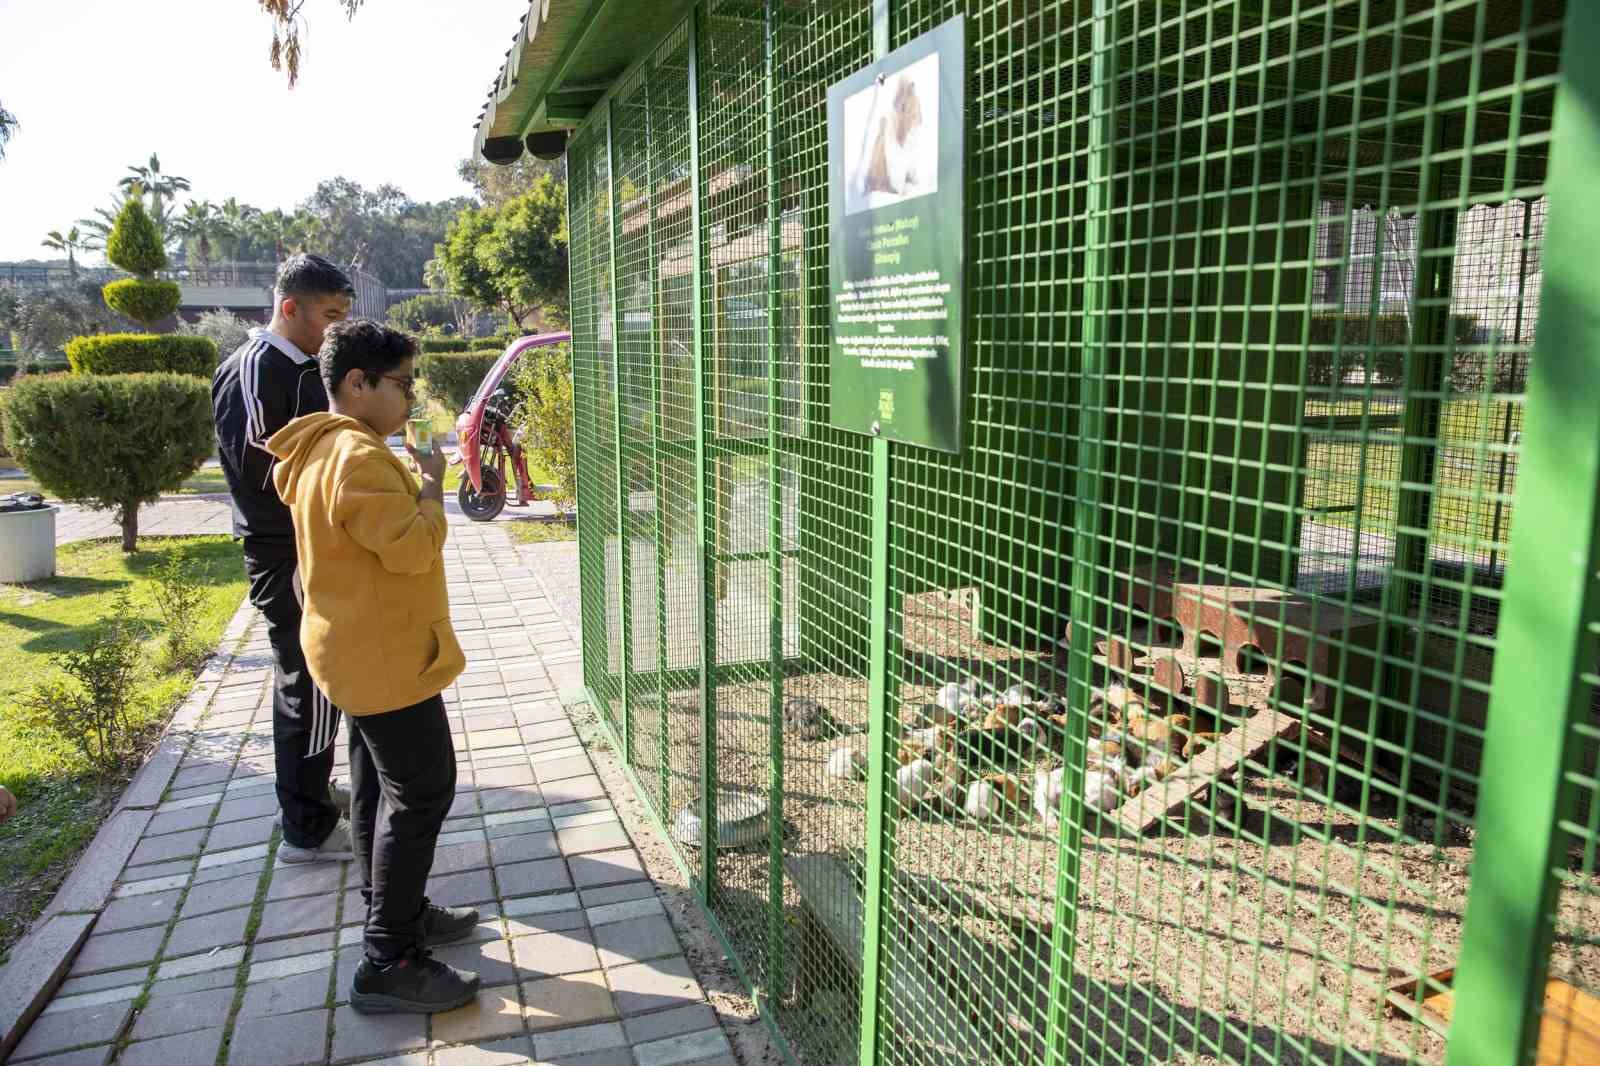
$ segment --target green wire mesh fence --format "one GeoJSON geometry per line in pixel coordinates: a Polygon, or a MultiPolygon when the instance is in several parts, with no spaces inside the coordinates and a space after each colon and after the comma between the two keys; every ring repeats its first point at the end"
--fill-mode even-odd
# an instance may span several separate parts
{"type": "Polygon", "coordinates": [[[1560,64],[1600,43],[1597,19],[1555,0],[965,0],[704,2],[614,88],[570,143],[569,172],[584,667],[591,698],[788,1054],[800,1063],[1505,1062],[1582,1050],[1577,1019],[1600,991],[1600,921],[1593,525],[1598,441],[1585,426],[1566,455],[1527,399],[1546,389],[1549,411],[1600,390],[1592,318],[1551,310],[1551,285],[1593,289],[1592,263],[1546,256],[1562,225],[1583,229],[1582,186],[1600,160],[1588,110],[1552,129],[1571,76],[1560,64]],[[830,428],[826,87],[958,14],[968,21],[968,421],[961,455],[888,445],[830,428]],[[1509,559],[1516,543],[1577,568],[1554,615],[1509,559]],[[1497,662],[1503,612],[1545,628],[1528,653],[1572,668],[1543,676],[1497,662]],[[1566,201],[1548,184],[1553,145],[1578,144],[1566,201]],[[1518,491],[1541,454],[1559,502],[1518,491]],[[1551,740],[1519,751],[1518,717],[1551,740]],[[1531,946],[1497,956],[1497,930],[1531,946]]]}

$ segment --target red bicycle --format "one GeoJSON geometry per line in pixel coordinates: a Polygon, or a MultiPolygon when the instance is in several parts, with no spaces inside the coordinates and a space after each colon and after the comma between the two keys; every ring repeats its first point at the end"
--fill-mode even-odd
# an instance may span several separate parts
{"type": "Polygon", "coordinates": [[[457,422],[458,451],[456,459],[466,467],[457,493],[462,512],[472,521],[487,522],[498,516],[507,504],[507,465],[516,478],[517,492],[516,506],[527,506],[543,487],[532,484],[523,450],[512,428],[516,399],[505,380],[511,368],[527,351],[571,340],[571,333],[564,331],[521,338],[512,342],[487,374],[457,422]]]}

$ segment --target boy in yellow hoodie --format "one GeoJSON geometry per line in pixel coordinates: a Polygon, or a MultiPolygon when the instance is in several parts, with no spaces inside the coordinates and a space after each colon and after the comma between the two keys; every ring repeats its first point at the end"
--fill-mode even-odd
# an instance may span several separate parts
{"type": "Polygon", "coordinates": [[[321,690],[347,714],[354,846],[366,897],[365,957],[355,973],[350,1003],[357,1011],[427,1013],[458,1008],[477,996],[479,977],[431,958],[426,947],[466,936],[478,923],[476,910],[433,906],[424,895],[440,828],[455,796],[456,765],[442,693],[466,665],[450,621],[442,548],[448,531],[442,501],[443,455],[411,453],[421,473],[420,485],[384,441],[403,427],[414,399],[414,342],[404,334],[369,320],[349,320],[329,327],[319,356],[332,410],[295,419],[267,442],[279,460],[273,480],[293,519],[304,598],[301,640],[310,673],[321,690]]]}

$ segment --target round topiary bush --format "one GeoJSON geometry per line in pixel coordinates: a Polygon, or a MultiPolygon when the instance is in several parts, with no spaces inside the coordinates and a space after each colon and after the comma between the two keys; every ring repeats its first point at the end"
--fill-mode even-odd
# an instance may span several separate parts
{"type": "Polygon", "coordinates": [[[105,246],[107,260],[139,278],[149,278],[158,270],[165,268],[168,262],[160,232],[146,210],[140,193],[136,190],[128,198],[119,212],[105,246]]]}
{"type": "Polygon", "coordinates": [[[107,375],[138,373],[173,373],[210,376],[217,364],[217,349],[214,342],[205,337],[173,334],[102,334],[76,337],[67,343],[65,350],[73,371],[80,374],[107,375]]]}
{"type": "Polygon", "coordinates": [[[153,281],[129,277],[108,283],[102,289],[104,300],[110,308],[140,323],[149,324],[164,319],[176,311],[181,301],[181,289],[177,283],[169,281],[153,281]]]}
{"type": "Polygon", "coordinates": [[[461,412],[470,401],[483,379],[502,353],[498,348],[484,351],[430,353],[420,356],[416,362],[416,375],[423,384],[428,396],[445,404],[454,412],[461,412]]]}
{"type": "Polygon", "coordinates": [[[68,375],[27,376],[7,391],[3,438],[6,447],[50,494],[100,510],[117,510],[122,530],[124,552],[136,550],[139,506],[156,501],[162,492],[176,489],[199,469],[215,446],[209,381],[180,374],[127,374],[107,377],[68,375]]]}

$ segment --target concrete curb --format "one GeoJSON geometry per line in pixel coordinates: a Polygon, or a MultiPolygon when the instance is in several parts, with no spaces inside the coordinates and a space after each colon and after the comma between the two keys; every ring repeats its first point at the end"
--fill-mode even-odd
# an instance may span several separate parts
{"type": "Polygon", "coordinates": [[[109,900],[118,878],[146,829],[192,741],[192,732],[209,708],[254,616],[254,609],[246,597],[225,630],[213,657],[199,673],[188,695],[171,718],[160,741],[126,787],[114,809],[42,913],[41,918],[12,951],[10,961],[0,969],[0,1063],[5,1060],[58,989],[77,954],[109,900]]]}
{"type": "Polygon", "coordinates": [[[61,983],[96,919],[97,915],[57,915],[36,926],[12,953],[10,964],[0,970],[0,1062],[8,1057],[30,1025],[44,1008],[50,996],[61,983]]]}

